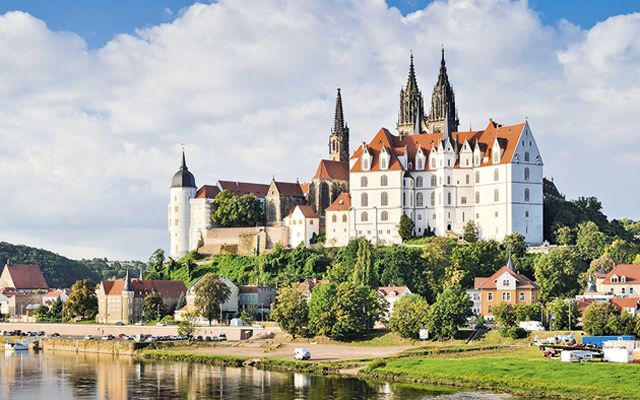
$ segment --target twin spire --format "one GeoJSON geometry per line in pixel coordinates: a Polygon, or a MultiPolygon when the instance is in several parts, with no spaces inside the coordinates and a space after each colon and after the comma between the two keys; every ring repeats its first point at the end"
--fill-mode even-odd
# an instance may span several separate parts
{"type": "Polygon", "coordinates": [[[344,116],[341,91],[338,87],[337,92],[334,117],[334,125],[330,135],[329,146],[329,153],[332,161],[348,162],[349,158],[349,129],[344,120],[344,116]]]}

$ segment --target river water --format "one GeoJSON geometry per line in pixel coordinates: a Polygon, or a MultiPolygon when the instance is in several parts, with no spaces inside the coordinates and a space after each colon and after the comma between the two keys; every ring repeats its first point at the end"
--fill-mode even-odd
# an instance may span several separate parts
{"type": "Polygon", "coordinates": [[[54,400],[79,399],[207,399],[254,399],[295,400],[299,399],[382,400],[439,399],[498,399],[504,397],[478,393],[454,393],[454,389],[433,387],[428,390],[402,385],[371,383],[356,379],[327,377],[265,371],[252,368],[232,368],[174,362],[141,362],[129,357],[116,357],[107,355],[63,353],[0,352],[0,399],[23,400],[41,399],[54,400]]]}

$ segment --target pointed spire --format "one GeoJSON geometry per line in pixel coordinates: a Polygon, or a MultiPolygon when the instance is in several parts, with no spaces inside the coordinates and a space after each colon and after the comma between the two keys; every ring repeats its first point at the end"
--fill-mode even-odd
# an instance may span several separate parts
{"type": "Polygon", "coordinates": [[[181,170],[188,170],[188,168],[186,164],[186,160],[184,148],[183,146],[182,153],[182,161],[181,170]]]}
{"type": "Polygon", "coordinates": [[[414,63],[414,57],[412,52],[411,51],[410,58],[410,65],[407,84],[405,91],[408,92],[412,89],[418,90],[417,80],[416,77],[414,63]]]}
{"type": "Polygon", "coordinates": [[[129,274],[129,270],[127,269],[125,278],[124,279],[124,285],[123,290],[126,291],[131,291],[131,282],[129,274]]]}
{"type": "Polygon", "coordinates": [[[445,56],[444,47],[442,47],[441,52],[441,62],[439,75],[437,85],[441,85],[450,86],[448,81],[448,77],[446,67],[445,56]]]}
{"type": "Polygon", "coordinates": [[[343,108],[342,103],[341,90],[339,87],[337,90],[336,103],[335,108],[334,125],[333,132],[339,132],[345,128],[343,108]]]}
{"type": "Polygon", "coordinates": [[[512,260],[511,251],[509,251],[509,254],[507,263],[507,267],[510,271],[514,272],[514,265],[512,260]]]}
{"type": "Polygon", "coordinates": [[[585,288],[585,293],[595,293],[596,291],[596,287],[593,281],[593,273],[590,273],[586,289],[585,288]]]}

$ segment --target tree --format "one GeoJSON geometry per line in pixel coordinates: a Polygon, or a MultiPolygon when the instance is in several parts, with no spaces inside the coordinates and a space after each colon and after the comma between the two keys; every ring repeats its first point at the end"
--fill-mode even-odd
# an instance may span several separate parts
{"type": "Polygon", "coordinates": [[[178,335],[182,336],[186,336],[190,338],[192,337],[195,329],[196,322],[198,318],[198,313],[191,311],[183,313],[182,320],[178,324],[177,331],[178,335]]]}
{"type": "Polygon", "coordinates": [[[418,339],[420,329],[426,328],[428,323],[428,304],[422,296],[415,294],[411,294],[402,297],[395,302],[389,323],[389,329],[394,332],[405,338],[414,339],[418,339]]]}
{"type": "Polygon", "coordinates": [[[577,303],[575,301],[568,299],[562,299],[558,298],[547,304],[547,310],[551,316],[550,330],[560,330],[575,329],[578,323],[578,319],[580,316],[577,303]]]}
{"type": "Polygon", "coordinates": [[[195,298],[194,305],[199,315],[208,321],[211,326],[212,320],[221,315],[221,306],[226,302],[230,295],[230,290],[222,278],[214,274],[210,273],[203,276],[197,283],[195,287],[195,298]]]}
{"type": "Polygon", "coordinates": [[[511,303],[502,302],[496,306],[492,307],[491,311],[494,317],[500,328],[508,328],[516,326],[516,319],[517,321],[516,312],[516,308],[511,303]]]}
{"type": "Polygon", "coordinates": [[[606,335],[610,332],[607,329],[607,324],[610,318],[618,315],[619,313],[617,308],[613,305],[609,303],[604,303],[594,302],[587,306],[583,315],[583,329],[588,335],[595,336],[601,336],[606,335]]]}
{"type": "Polygon", "coordinates": [[[309,315],[308,327],[310,335],[315,336],[320,335],[330,336],[330,330],[335,321],[334,317],[333,308],[337,290],[337,284],[333,283],[327,283],[315,287],[308,305],[309,315]]]}
{"type": "Polygon", "coordinates": [[[156,249],[150,257],[148,261],[148,265],[145,271],[145,275],[146,279],[160,279],[164,278],[163,273],[163,269],[165,261],[165,255],[164,250],[160,249],[156,249]]]}
{"type": "Polygon", "coordinates": [[[98,311],[98,304],[94,285],[87,279],[83,279],[75,282],[71,288],[71,292],[65,306],[65,318],[70,319],[90,320],[94,319],[98,311]]]}
{"type": "Polygon", "coordinates": [[[425,281],[422,276],[425,265],[425,261],[421,256],[422,252],[419,248],[400,246],[393,246],[380,249],[378,257],[375,266],[377,280],[381,286],[408,286],[411,291],[415,293],[423,293],[427,290],[425,281]]]}
{"type": "Polygon", "coordinates": [[[614,239],[604,250],[604,255],[612,260],[617,264],[622,264],[631,263],[638,252],[638,247],[624,240],[620,239],[614,239]]]}
{"type": "Polygon", "coordinates": [[[444,339],[453,337],[457,331],[458,327],[463,325],[468,317],[472,315],[472,302],[461,286],[457,285],[446,288],[437,295],[435,303],[429,307],[429,313],[428,324],[431,335],[435,338],[444,339]]]}
{"type": "Polygon", "coordinates": [[[164,304],[161,297],[158,292],[154,290],[144,298],[143,303],[143,314],[146,321],[152,321],[154,320],[159,321],[165,315],[166,311],[164,304]]]}
{"type": "Polygon", "coordinates": [[[49,307],[45,305],[41,305],[36,309],[35,314],[35,318],[36,322],[48,322],[49,320],[49,307]]]}
{"type": "Polygon", "coordinates": [[[357,257],[353,271],[352,280],[355,284],[372,287],[375,286],[375,276],[373,266],[372,251],[372,247],[370,242],[364,238],[358,240],[358,246],[357,257]]]}
{"type": "Polygon", "coordinates": [[[594,274],[601,272],[607,273],[614,267],[615,261],[604,255],[600,257],[591,261],[589,268],[585,272],[581,274],[578,280],[580,288],[586,287],[590,277],[595,281],[594,274]]]}
{"type": "Polygon", "coordinates": [[[330,338],[341,340],[350,340],[360,338],[372,330],[376,321],[380,320],[383,316],[387,304],[378,291],[366,286],[362,286],[349,282],[345,282],[338,285],[336,289],[336,294],[331,310],[333,322],[331,326],[324,329],[330,338]]]}
{"type": "Polygon", "coordinates": [[[555,231],[555,239],[557,244],[564,245],[570,245],[574,243],[575,239],[573,230],[567,226],[559,226],[555,231]]]}
{"type": "Polygon", "coordinates": [[[595,223],[591,221],[588,221],[577,226],[577,232],[576,246],[581,256],[587,261],[595,259],[602,255],[607,244],[607,236],[602,232],[595,223]]]}
{"type": "Polygon", "coordinates": [[[635,333],[636,322],[633,316],[626,312],[622,311],[620,314],[609,317],[606,324],[605,329],[609,335],[634,335],[635,333]]]}
{"type": "Polygon", "coordinates": [[[186,304],[186,301],[185,292],[181,292],[178,298],[175,309],[178,310],[182,309],[186,304]]]}
{"type": "Polygon", "coordinates": [[[411,218],[404,214],[403,214],[400,219],[398,227],[398,232],[403,242],[405,242],[410,239],[414,236],[413,231],[414,233],[414,223],[411,218]]]}
{"type": "Polygon", "coordinates": [[[466,242],[471,243],[477,242],[479,238],[479,232],[478,228],[476,224],[473,220],[469,220],[464,226],[463,231],[463,238],[466,242]]]}
{"type": "Polygon", "coordinates": [[[575,251],[569,247],[553,248],[549,253],[541,256],[535,261],[535,280],[539,287],[541,301],[547,301],[554,297],[571,296],[576,295],[579,289],[577,278],[580,274],[586,270],[586,266],[575,251]]]}
{"type": "Polygon", "coordinates": [[[298,336],[306,334],[309,314],[308,306],[304,294],[294,288],[290,287],[281,289],[277,297],[276,303],[271,314],[272,319],[279,325],[281,329],[290,334],[294,339],[298,336]]]}
{"type": "Polygon", "coordinates": [[[212,215],[213,222],[223,227],[247,227],[259,225],[264,221],[262,207],[258,199],[254,196],[250,194],[244,195],[238,195],[228,190],[224,190],[215,196],[214,203],[216,209],[212,215]]]}
{"type": "Polygon", "coordinates": [[[542,307],[540,303],[532,303],[528,304],[520,304],[515,307],[516,319],[517,322],[526,321],[538,321],[542,322],[542,307]]]}
{"type": "Polygon", "coordinates": [[[503,244],[506,250],[514,256],[518,258],[523,257],[526,253],[526,249],[525,238],[520,232],[516,232],[505,236],[503,240],[503,244]]]}

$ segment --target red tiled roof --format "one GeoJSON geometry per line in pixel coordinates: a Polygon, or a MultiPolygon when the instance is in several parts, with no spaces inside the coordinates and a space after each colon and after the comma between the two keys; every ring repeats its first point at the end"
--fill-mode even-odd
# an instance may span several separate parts
{"type": "Polygon", "coordinates": [[[384,296],[388,296],[393,293],[397,295],[401,294],[409,290],[407,286],[390,286],[388,287],[378,287],[378,291],[380,291],[384,296]]]}
{"type": "Polygon", "coordinates": [[[327,207],[325,211],[345,211],[349,209],[351,205],[351,200],[350,193],[346,192],[342,192],[336,199],[329,207],[327,207]]]}
{"type": "Polygon", "coordinates": [[[345,181],[349,181],[349,163],[345,162],[329,160],[321,160],[314,176],[312,179],[332,179],[345,181]]]}
{"type": "Polygon", "coordinates": [[[305,205],[295,205],[290,211],[288,215],[289,216],[290,216],[295,212],[296,208],[299,208],[305,218],[318,218],[317,214],[315,212],[311,206],[305,205]]]}
{"type": "Polygon", "coordinates": [[[636,297],[624,297],[620,298],[612,298],[608,301],[612,304],[622,309],[627,308],[637,308],[639,301],[640,303],[640,298],[636,297]]]}
{"type": "Polygon", "coordinates": [[[49,287],[39,266],[30,264],[11,264],[5,266],[11,278],[15,289],[48,289],[49,287]]]}
{"type": "Polygon", "coordinates": [[[218,181],[218,185],[220,189],[224,190],[228,190],[236,194],[240,195],[251,194],[258,198],[264,198],[268,191],[270,185],[262,184],[240,182],[226,181],[218,181]]]}
{"type": "Polygon", "coordinates": [[[576,301],[578,307],[578,312],[582,315],[586,309],[591,303],[595,302],[595,300],[591,299],[583,299],[576,301]]]}
{"type": "Polygon", "coordinates": [[[525,276],[512,271],[505,265],[489,277],[478,277],[474,278],[474,289],[496,289],[497,287],[496,282],[498,278],[505,273],[508,273],[516,279],[516,288],[536,288],[538,287],[536,283],[525,276]]]}
{"type": "Polygon", "coordinates": [[[299,183],[295,183],[283,182],[274,181],[276,187],[278,191],[281,196],[292,197],[299,197],[304,198],[305,196],[301,187],[299,183]]]}
{"type": "Polygon", "coordinates": [[[605,275],[603,283],[608,284],[617,284],[611,281],[611,277],[615,275],[619,278],[624,276],[626,281],[627,282],[620,282],[620,280],[616,283],[631,283],[631,282],[635,283],[640,280],[640,265],[636,264],[617,264],[611,271],[605,275]]]}
{"type": "MultiPolygon", "coordinates": [[[[174,280],[145,280],[141,281],[135,279],[131,281],[131,287],[136,294],[149,293],[155,291],[162,295],[169,295],[178,296],[182,293],[186,293],[187,289],[182,281],[174,280]]],[[[117,295],[122,293],[125,282],[123,278],[118,280],[107,280],[102,282],[106,295],[117,295]]]]}
{"type": "Polygon", "coordinates": [[[300,183],[300,187],[305,197],[307,197],[308,196],[310,184],[308,183],[300,183]]]}
{"type": "Polygon", "coordinates": [[[307,292],[311,293],[312,292],[314,287],[318,285],[330,283],[330,281],[328,280],[318,279],[312,278],[314,279],[307,279],[304,281],[300,283],[296,287],[298,291],[307,292]]]}
{"type": "Polygon", "coordinates": [[[220,191],[220,190],[217,186],[205,185],[204,184],[196,193],[195,198],[201,198],[214,199],[220,191]]]}

